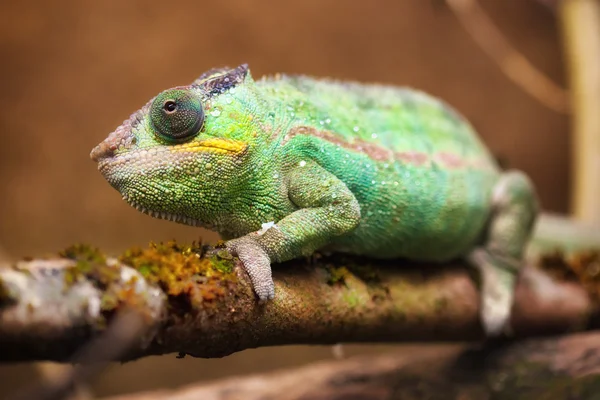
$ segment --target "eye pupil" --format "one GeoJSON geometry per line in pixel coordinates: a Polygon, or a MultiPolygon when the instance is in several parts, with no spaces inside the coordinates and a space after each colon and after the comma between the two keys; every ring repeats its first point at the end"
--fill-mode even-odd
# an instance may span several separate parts
{"type": "Polygon", "coordinates": [[[175,102],[171,100],[169,100],[165,102],[163,107],[165,111],[169,112],[170,113],[174,112],[176,110],[177,106],[175,102]]]}

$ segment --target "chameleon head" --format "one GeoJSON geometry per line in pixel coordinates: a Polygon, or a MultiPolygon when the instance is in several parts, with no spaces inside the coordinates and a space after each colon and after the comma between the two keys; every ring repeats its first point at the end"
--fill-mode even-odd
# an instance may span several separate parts
{"type": "Polygon", "coordinates": [[[93,149],[90,156],[98,165],[99,171],[127,202],[141,211],[156,217],[192,225],[212,227],[216,224],[215,217],[226,211],[227,199],[235,198],[235,190],[242,187],[244,158],[248,157],[249,142],[239,132],[252,132],[254,122],[243,107],[252,88],[245,88],[248,72],[247,66],[243,65],[233,70],[212,70],[202,76],[191,85],[172,88],[162,92],[126,120],[102,142],[93,149]],[[236,85],[238,90],[231,91],[236,85]]]}

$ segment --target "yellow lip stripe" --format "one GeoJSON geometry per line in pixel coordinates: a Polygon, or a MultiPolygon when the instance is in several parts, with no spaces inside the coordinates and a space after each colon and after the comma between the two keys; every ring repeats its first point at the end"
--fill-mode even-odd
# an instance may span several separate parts
{"type": "Polygon", "coordinates": [[[247,146],[246,142],[230,140],[226,139],[212,138],[197,142],[191,142],[172,146],[170,148],[172,152],[206,152],[229,153],[239,153],[245,150],[247,146]]]}

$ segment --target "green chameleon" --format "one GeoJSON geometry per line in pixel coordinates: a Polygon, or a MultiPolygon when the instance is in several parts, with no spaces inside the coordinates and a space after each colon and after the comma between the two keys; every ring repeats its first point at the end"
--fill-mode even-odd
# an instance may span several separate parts
{"type": "Polygon", "coordinates": [[[343,252],[383,259],[400,258],[418,261],[441,262],[459,258],[467,259],[480,272],[482,293],[481,316],[484,329],[490,337],[504,334],[509,325],[515,285],[538,209],[535,192],[529,179],[519,171],[502,172],[466,120],[441,101],[422,92],[406,88],[280,75],[254,80],[246,64],[233,69],[212,69],[190,84],[165,90],[132,115],[91,152],[91,158],[98,162],[100,172],[128,203],[150,216],[215,230],[226,240],[226,248],[241,260],[260,301],[275,297],[270,264],[308,255],[318,250],[343,252]]]}

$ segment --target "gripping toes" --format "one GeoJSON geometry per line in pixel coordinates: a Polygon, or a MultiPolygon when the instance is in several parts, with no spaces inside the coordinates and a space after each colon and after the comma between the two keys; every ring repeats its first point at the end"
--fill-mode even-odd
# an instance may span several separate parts
{"type": "Polygon", "coordinates": [[[481,278],[482,291],[481,306],[481,320],[487,337],[500,337],[502,334],[510,334],[510,319],[514,296],[514,289],[516,285],[517,275],[520,265],[519,260],[503,260],[496,258],[485,249],[479,248],[471,253],[469,261],[478,267],[481,278]]]}
{"type": "Polygon", "coordinates": [[[493,209],[487,234],[487,241],[470,255],[469,259],[479,270],[482,284],[481,303],[481,318],[488,337],[509,333],[510,329],[509,323],[512,309],[515,289],[519,273],[524,262],[523,257],[525,248],[529,240],[538,211],[538,205],[535,192],[528,178],[519,171],[507,171],[497,184],[493,194],[493,209]]]}
{"type": "Polygon", "coordinates": [[[275,293],[275,289],[271,271],[270,258],[262,247],[255,241],[248,237],[242,237],[242,238],[230,240],[226,244],[228,251],[239,258],[250,278],[254,290],[260,301],[273,300],[275,293]]]}

